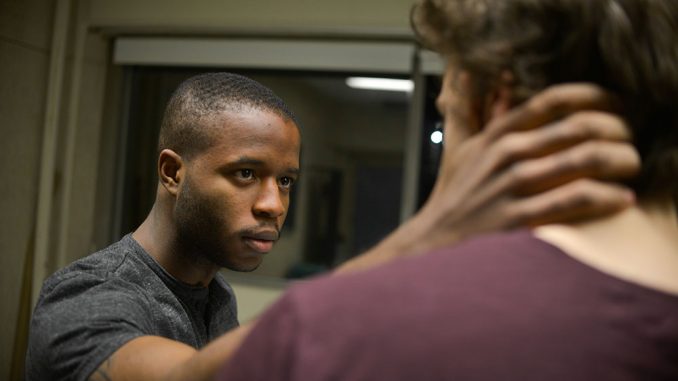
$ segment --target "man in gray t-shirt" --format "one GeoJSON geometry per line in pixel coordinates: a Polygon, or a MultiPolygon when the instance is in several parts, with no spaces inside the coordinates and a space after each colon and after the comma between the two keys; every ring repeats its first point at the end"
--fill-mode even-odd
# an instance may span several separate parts
{"type": "MultiPolygon", "coordinates": [[[[280,98],[263,85],[241,76],[227,73],[210,73],[193,77],[183,82],[169,100],[160,130],[157,167],[159,180],[154,207],[139,228],[119,242],[56,273],[45,282],[30,328],[29,349],[26,366],[28,380],[210,380],[250,330],[248,324],[237,327],[235,300],[229,287],[217,273],[223,267],[237,271],[253,271],[277,240],[288,209],[290,190],[299,173],[300,133],[297,121],[280,98]]],[[[448,156],[443,162],[434,193],[422,210],[377,246],[341,267],[346,270],[370,267],[403,255],[431,250],[470,235],[534,220],[542,222],[582,214],[610,212],[626,205],[625,191],[590,180],[587,186],[563,187],[544,194],[511,198],[499,193],[479,190],[523,189],[536,178],[552,177],[554,186],[591,172],[611,178],[635,163],[635,154],[619,154],[619,141],[593,154],[582,147],[581,138],[530,128],[562,118],[564,110],[578,110],[609,103],[608,95],[582,86],[543,93],[537,107],[526,107],[493,124],[484,138],[464,151],[464,167],[458,167],[456,158],[448,156]],[[512,165],[522,156],[547,169],[516,177],[512,165]],[[553,142],[555,152],[541,159],[543,140],[553,142]],[[599,155],[610,158],[601,162],[599,155]]],[[[599,112],[586,111],[578,116],[597,139],[617,136],[608,132],[625,128],[621,120],[601,117],[599,112]]]]}
{"type": "Polygon", "coordinates": [[[50,277],[45,283],[31,323],[26,369],[28,380],[143,379],[166,379],[169,375],[181,376],[179,369],[191,378],[200,379],[201,375],[185,364],[198,350],[238,325],[235,298],[231,289],[218,272],[223,267],[238,271],[253,271],[277,240],[288,209],[290,190],[299,173],[300,134],[295,118],[281,99],[265,86],[243,76],[226,73],[209,73],[190,78],[181,84],[168,103],[161,126],[158,148],[158,184],[155,203],[147,218],[137,230],[111,246],[74,263],[50,277]]]}
{"type": "Polygon", "coordinates": [[[195,287],[184,284],[165,271],[129,234],[123,239],[94,254],[75,262],[51,276],[44,284],[39,304],[33,317],[31,346],[28,350],[28,360],[33,366],[28,368],[27,379],[34,380],[84,379],[121,346],[135,338],[147,335],[159,336],[175,340],[199,349],[210,341],[238,325],[235,297],[230,287],[219,274],[205,287],[195,287]]]}

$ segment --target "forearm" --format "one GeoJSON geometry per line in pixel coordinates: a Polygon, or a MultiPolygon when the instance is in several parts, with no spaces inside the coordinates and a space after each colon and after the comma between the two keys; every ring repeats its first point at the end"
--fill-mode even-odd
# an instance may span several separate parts
{"type": "Polygon", "coordinates": [[[249,323],[232,330],[215,340],[201,350],[197,350],[183,343],[157,336],[143,336],[132,340],[124,345],[100,365],[98,369],[90,375],[89,380],[94,381],[119,381],[123,380],[156,381],[203,381],[213,380],[217,373],[239,347],[251,328],[253,324],[249,323]]]}
{"type": "Polygon", "coordinates": [[[196,353],[185,362],[176,366],[168,381],[198,381],[202,380],[207,381],[213,380],[219,371],[224,365],[233,355],[240,346],[255,323],[251,321],[232,330],[218,338],[196,353]]]}

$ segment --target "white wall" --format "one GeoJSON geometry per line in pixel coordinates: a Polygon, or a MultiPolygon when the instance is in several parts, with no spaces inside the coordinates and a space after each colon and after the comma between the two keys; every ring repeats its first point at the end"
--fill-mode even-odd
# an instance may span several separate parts
{"type": "Polygon", "coordinates": [[[240,274],[229,271],[223,271],[224,276],[232,287],[236,296],[238,308],[238,317],[241,324],[249,321],[260,316],[266,309],[279,298],[284,291],[291,283],[279,280],[273,280],[265,278],[257,279],[257,277],[244,277],[240,274]]]}

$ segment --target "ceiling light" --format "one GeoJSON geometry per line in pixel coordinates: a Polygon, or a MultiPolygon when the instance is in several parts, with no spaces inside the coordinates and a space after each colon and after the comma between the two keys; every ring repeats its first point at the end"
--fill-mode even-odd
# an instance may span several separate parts
{"type": "Polygon", "coordinates": [[[350,77],[346,79],[346,84],[351,88],[375,90],[411,92],[414,87],[412,80],[402,79],[383,78],[363,77],[350,77]]]}
{"type": "Polygon", "coordinates": [[[431,141],[435,144],[438,144],[442,142],[443,140],[443,134],[442,132],[437,130],[438,131],[434,131],[430,136],[431,141]]]}

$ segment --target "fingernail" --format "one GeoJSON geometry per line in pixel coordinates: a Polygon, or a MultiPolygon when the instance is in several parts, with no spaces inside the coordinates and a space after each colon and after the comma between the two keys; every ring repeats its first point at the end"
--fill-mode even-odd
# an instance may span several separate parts
{"type": "Polygon", "coordinates": [[[626,191],[624,195],[624,197],[625,201],[629,204],[634,204],[636,200],[635,193],[632,191],[626,191]]]}

